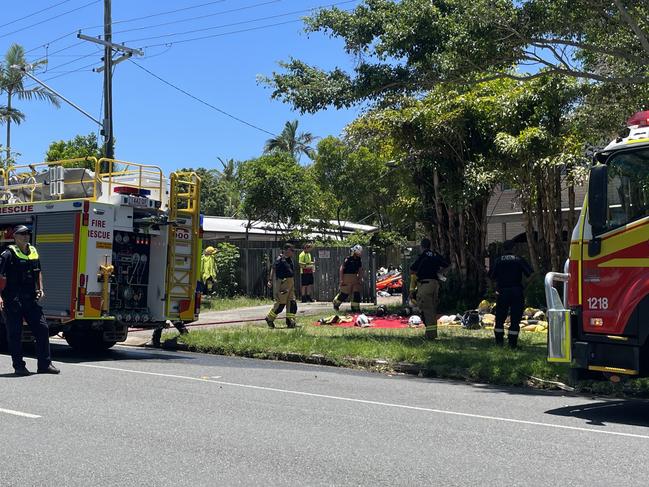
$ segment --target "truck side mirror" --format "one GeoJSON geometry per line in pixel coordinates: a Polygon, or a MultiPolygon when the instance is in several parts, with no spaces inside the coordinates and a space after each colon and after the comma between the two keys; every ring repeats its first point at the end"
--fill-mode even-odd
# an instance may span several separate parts
{"type": "Polygon", "coordinates": [[[607,166],[602,164],[597,164],[591,168],[590,173],[588,189],[588,209],[589,221],[593,229],[593,235],[596,235],[604,229],[606,225],[608,205],[607,196],[608,177],[607,170],[607,166]]]}

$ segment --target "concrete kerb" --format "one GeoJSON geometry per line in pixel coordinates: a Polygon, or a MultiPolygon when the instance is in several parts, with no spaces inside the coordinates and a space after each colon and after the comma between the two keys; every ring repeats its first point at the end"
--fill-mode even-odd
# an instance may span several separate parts
{"type": "MultiPolygon", "coordinates": [[[[371,359],[351,357],[345,357],[341,360],[332,359],[320,354],[312,354],[308,355],[292,352],[268,352],[263,355],[263,358],[269,360],[277,360],[291,362],[341,367],[356,367],[386,371],[387,370],[398,373],[421,376],[431,376],[430,372],[423,368],[415,364],[406,362],[398,362],[394,363],[384,359],[371,359]]],[[[195,352],[189,345],[182,343],[178,343],[176,339],[171,339],[162,343],[162,349],[172,351],[195,352]]],[[[241,355],[250,358],[260,358],[257,354],[241,355]]]]}

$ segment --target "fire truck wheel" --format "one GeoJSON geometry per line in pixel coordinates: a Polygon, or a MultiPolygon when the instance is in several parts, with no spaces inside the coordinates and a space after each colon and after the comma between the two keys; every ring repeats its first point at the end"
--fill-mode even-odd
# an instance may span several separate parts
{"type": "Polygon", "coordinates": [[[103,340],[103,332],[100,330],[86,330],[72,329],[64,334],[64,337],[69,345],[76,351],[85,352],[100,352],[108,350],[116,344],[116,341],[108,342],[103,340]]]}

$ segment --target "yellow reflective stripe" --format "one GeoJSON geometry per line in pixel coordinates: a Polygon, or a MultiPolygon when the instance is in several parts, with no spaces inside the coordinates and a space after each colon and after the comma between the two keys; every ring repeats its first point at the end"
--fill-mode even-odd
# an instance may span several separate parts
{"type": "Polygon", "coordinates": [[[86,272],[87,262],[87,250],[88,230],[87,226],[80,225],[79,230],[79,243],[78,266],[78,270],[79,274],[83,274],[86,272]]]}
{"type": "Polygon", "coordinates": [[[14,253],[17,257],[23,260],[38,260],[39,256],[36,248],[29,244],[30,255],[25,255],[20,249],[17,245],[10,245],[9,247],[14,253]]]}
{"type": "Polygon", "coordinates": [[[649,259],[645,258],[619,258],[617,259],[612,259],[608,261],[602,263],[597,266],[600,267],[607,268],[614,267],[637,267],[642,268],[649,267],[649,259]]]}
{"type": "Polygon", "coordinates": [[[612,335],[606,335],[606,337],[612,340],[627,341],[630,339],[628,337],[612,335]]]}
{"type": "Polygon", "coordinates": [[[68,234],[57,234],[37,235],[36,239],[36,243],[69,243],[73,242],[74,238],[74,234],[70,233],[68,234]]]}
{"type": "Polygon", "coordinates": [[[639,373],[637,370],[621,368],[612,367],[604,366],[588,366],[588,370],[604,372],[624,374],[627,375],[638,375],[639,373]]]}
{"type": "Polygon", "coordinates": [[[640,139],[635,139],[627,140],[626,139],[625,144],[631,144],[644,143],[649,142],[649,138],[642,138],[640,139]]]}

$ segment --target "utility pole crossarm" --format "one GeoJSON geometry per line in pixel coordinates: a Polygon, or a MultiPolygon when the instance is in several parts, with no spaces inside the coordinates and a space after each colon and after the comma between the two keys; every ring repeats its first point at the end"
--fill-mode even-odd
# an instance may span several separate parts
{"type": "Polygon", "coordinates": [[[104,40],[98,38],[85,35],[80,32],[76,35],[80,39],[99,44],[103,45],[117,51],[128,53],[132,55],[137,55],[142,56],[145,54],[142,50],[125,46],[122,44],[118,44],[104,40]]]}

